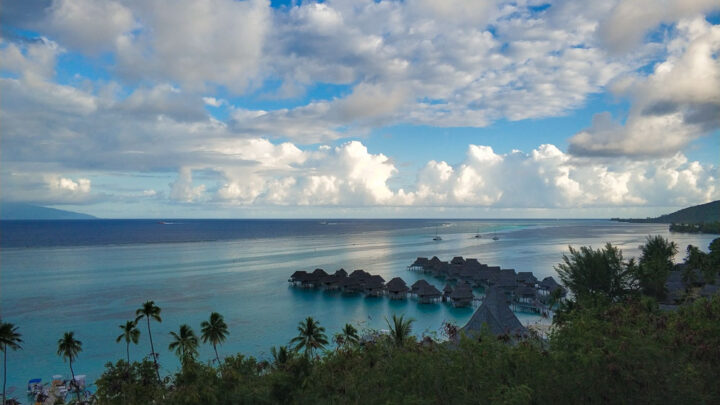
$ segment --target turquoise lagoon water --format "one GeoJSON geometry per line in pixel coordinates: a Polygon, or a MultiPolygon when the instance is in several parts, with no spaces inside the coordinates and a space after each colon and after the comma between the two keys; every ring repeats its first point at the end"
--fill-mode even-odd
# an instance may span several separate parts
{"type": "MultiPolygon", "coordinates": [[[[422,305],[413,300],[395,301],[288,287],[287,279],[294,270],[320,267],[332,272],[342,267],[349,271],[361,268],[387,279],[400,275],[409,285],[421,276],[405,269],[418,256],[438,256],[445,261],[456,255],[478,258],[481,262],[533,273],[539,278],[555,274],[553,269],[569,245],[601,247],[607,241],[621,247],[626,258],[638,255],[638,248],[648,234],[659,234],[676,241],[682,250],[691,243],[706,249],[712,235],[669,234],[666,225],[617,223],[601,220],[549,220],[447,221],[418,220],[410,221],[274,221],[272,225],[242,221],[177,222],[167,225],[151,221],[53,223],[1,223],[3,237],[0,253],[0,313],[3,319],[18,325],[24,339],[23,350],[8,354],[8,385],[16,387],[16,395],[24,400],[24,383],[36,376],[48,382],[53,374],[70,375],[67,365],[56,354],[56,343],[64,331],[74,331],[84,347],[73,369],[92,380],[102,373],[104,363],[125,357],[125,345],[114,343],[121,323],[134,318],[134,312],[145,300],[154,300],[162,309],[163,323],[152,323],[153,338],[159,355],[163,374],[172,374],[179,364],[168,348],[170,333],[186,322],[199,332],[201,322],[214,310],[224,314],[230,330],[228,341],[219,348],[221,355],[239,352],[268,359],[270,346],[286,344],[297,332],[297,323],[311,315],[326,328],[329,336],[350,322],[362,329],[386,329],[385,318],[398,313],[414,319],[415,334],[438,334],[444,320],[462,325],[471,317],[473,309],[455,309],[446,304],[422,305]],[[443,241],[431,241],[437,227],[443,241]],[[472,237],[478,230],[485,236],[479,240],[472,237]],[[497,242],[489,238],[494,232],[501,238],[497,242]]],[[[150,353],[145,324],[141,324],[141,344],[131,347],[131,358],[137,359],[150,353]]],[[[517,314],[524,324],[542,321],[537,315],[517,314]]],[[[200,347],[201,360],[212,359],[211,347],[200,347]]],[[[428,279],[441,289],[441,280],[428,279]]]]}

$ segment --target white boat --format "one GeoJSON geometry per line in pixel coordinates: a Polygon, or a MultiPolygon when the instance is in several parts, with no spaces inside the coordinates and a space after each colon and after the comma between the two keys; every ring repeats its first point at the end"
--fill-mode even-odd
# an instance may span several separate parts
{"type": "Polygon", "coordinates": [[[434,238],[433,237],[433,241],[440,241],[443,239],[438,235],[437,230],[437,225],[436,227],[436,234],[434,238]]]}

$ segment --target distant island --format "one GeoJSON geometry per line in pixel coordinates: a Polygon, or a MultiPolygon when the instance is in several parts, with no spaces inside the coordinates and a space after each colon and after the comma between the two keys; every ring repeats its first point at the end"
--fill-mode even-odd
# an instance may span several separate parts
{"type": "Polygon", "coordinates": [[[98,219],[91,215],[64,210],[17,202],[2,202],[0,205],[0,220],[67,220],[90,219],[98,219]]]}
{"type": "Polygon", "coordinates": [[[636,223],[658,223],[669,224],[670,232],[703,233],[720,234],[720,200],[708,203],[685,208],[675,212],[654,218],[637,219],[629,218],[610,218],[614,221],[636,223]]]}

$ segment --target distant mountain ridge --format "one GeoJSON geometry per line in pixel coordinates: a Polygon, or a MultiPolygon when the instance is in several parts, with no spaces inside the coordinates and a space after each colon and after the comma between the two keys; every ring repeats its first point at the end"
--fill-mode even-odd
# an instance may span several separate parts
{"type": "Polygon", "coordinates": [[[708,223],[720,221],[720,200],[709,203],[688,207],[669,214],[662,215],[656,218],[632,219],[612,218],[612,220],[623,222],[645,223],[688,224],[695,224],[708,223]]]}
{"type": "Polygon", "coordinates": [[[98,219],[91,215],[64,210],[57,209],[23,203],[9,202],[2,202],[0,205],[0,220],[65,220],[88,219],[98,219]]]}

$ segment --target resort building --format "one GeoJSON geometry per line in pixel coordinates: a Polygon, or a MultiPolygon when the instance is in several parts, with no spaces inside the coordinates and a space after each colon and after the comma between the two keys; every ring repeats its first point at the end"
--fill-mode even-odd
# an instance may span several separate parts
{"type": "Polygon", "coordinates": [[[449,297],[453,306],[456,307],[467,307],[472,305],[474,297],[470,284],[466,282],[460,281],[453,290],[449,297]]]}
{"type": "Polygon", "coordinates": [[[528,332],[508,306],[504,293],[494,288],[489,288],[487,292],[482,304],[475,312],[467,324],[460,329],[460,333],[462,333],[469,337],[476,337],[480,335],[484,328],[491,333],[495,335],[505,335],[512,338],[518,338],[523,336],[528,332]]]}
{"type": "Polygon", "coordinates": [[[385,281],[381,276],[377,275],[373,275],[365,280],[364,287],[364,291],[367,296],[378,297],[383,295],[385,290],[385,281]]]}
{"type": "Polygon", "coordinates": [[[435,286],[431,285],[427,283],[421,286],[416,294],[419,303],[425,304],[434,303],[438,302],[441,298],[442,294],[435,286]]]}
{"type": "Polygon", "coordinates": [[[395,277],[386,284],[386,288],[389,298],[396,300],[401,299],[405,299],[409,290],[405,282],[399,277],[395,277]]]}

